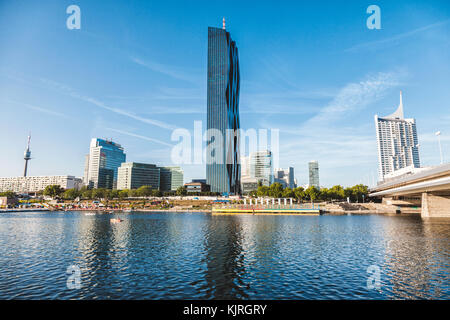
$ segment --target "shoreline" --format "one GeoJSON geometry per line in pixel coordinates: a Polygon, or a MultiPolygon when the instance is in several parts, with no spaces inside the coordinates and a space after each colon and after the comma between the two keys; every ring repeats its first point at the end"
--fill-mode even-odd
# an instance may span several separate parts
{"type": "MultiPolygon", "coordinates": [[[[0,213],[29,212],[41,212],[45,213],[50,212],[64,212],[68,211],[89,212],[94,212],[107,214],[141,212],[152,213],[210,213],[213,215],[266,215],[295,216],[305,216],[318,215],[320,214],[291,213],[256,213],[239,212],[233,213],[222,213],[214,212],[210,209],[175,209],[177,210],[169,209],[137,209],[130,212],[126,209],[91,209],[55,210],[44,208],[29,209],[27,208],[16,208],[14,209],[0,209],[0,213]]],[[[409,210],[405,212],[401,210],[399,213],[395,212],[389,212],[378,210],[321,210],[320,215],[340,216],[357,215],[372,215],[395,216],[413,216],[421,214],[420,210],[414,211],[409,210]]]]}

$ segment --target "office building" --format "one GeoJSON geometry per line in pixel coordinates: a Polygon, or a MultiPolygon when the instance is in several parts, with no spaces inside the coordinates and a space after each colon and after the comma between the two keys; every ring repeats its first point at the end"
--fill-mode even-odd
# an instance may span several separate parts
{"type": "Polygon", "coordinates": [[[269,186],[272,182],[272,155],[271,151],[266,150],[264,151],[260,151],[252,152],[249,157],[249,177],[255,179],[260,182],[264,185],[269,186]]]}
{"type": "Polygon", "coordinates": [[[211,187],[204,182],[202,181],[196,181],[192,180],[192,182],[188,183],[187,183],[184,185],[188,194],[190,193],[194,193],[209,192],[211,187]]]}
{"type": "Polygon", "coordinates": [[[274,170],[274,177],[273,182],[277,182],[282,184],[284,188],[288,187],[292,189],[294,189],[296,186],[294,175],[294,167],[290,167],[286,169],[278,168],[274,170]]]}
{"type": "Polygon", "coordinates": [[[160,186],[160,168],[153,164],[149,164],[132,162],[125,162],[127,163],[122,163],[118,170],[117,189],[121,190],[126,189],[137,189],[142,186],[148,186],[154,190],[159,190],[160,186]]]}
{"type": "Polygon", "coordinates": [[[241,186],[242,194],[246,194],[250,193],[250,192],[258,189],[258,179],[249,177],[250,176],[245,176],[241,178],[241,186]]]}
{"type": "Polygon", "coordinates": [[[182,169],[179,167],[159,167],[160,171],[160,190],[163,191],[175,191],[181,186],[183,186],[183,178],[184,174],[182,169]]]}
{"type": "Polygon", "coordinates": [[[82,180],[73,176],[67,175],[62,175],[58,176],[38,176],[16,177],[8,177],[0,178],[0,192],[11,191],[18,193],[32,193],[42,191],[49,185],[59,185],[63,189],[80,189],[82,184],[82,180]]]}
{"type": "Polygon", "coordinates": [[[397,170],[407,167],[420,168],[419,152],[419,148],[416,125],[415,119],[405,119],[403,109],[402,94],[400,91],[400,102],[396,111],[391,115],[384,117],[379,117],[375,114],[375,123],[378,148],[379,173],[379,181],[383,181],[387,175],[397,170]]]}
{"type": "Polygon", "coordinates": [[[238,51],[236,44],[231,38],[230,33],[225,30],[225,19],[221,28],[208,27],[208,54],[207,77],[207,150],[206,178],[212,192],[218,192],[236,194],[240,194],[240,181],[239,146],[240,142],[239,135],[240,122],[239,117],[239,99],[240,81],[238,51]]]}
{"type": "Polygon", "coordinates": [[[118,169],[122,163],[126,161],[126,156],[122,146],[110,140],[106,140],[97,138],[91,140],[89,156],[85,160],[85,184],[91,188],[107,188],[109,189],[116,188],[117,182],[118,169]]]}
{"type": "Polygon", "coordinates": [[[310,161],[309,164],[309,186],[313,186],[317,188],[320,188],[319,179],[319,166],[318,161],[310,161]]]}

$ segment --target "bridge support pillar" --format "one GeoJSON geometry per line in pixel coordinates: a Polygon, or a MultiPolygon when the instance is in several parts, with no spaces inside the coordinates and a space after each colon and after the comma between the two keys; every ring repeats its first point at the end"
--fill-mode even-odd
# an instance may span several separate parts
{"type": "Polygon", "coordinates": [[[434,217],[445,217],[450,218],[450,196],[438,195],[432,193],[428,193],[424,192],[426,193],[422,193],[422,202],[421,215],[423,218],[434,217]]]}

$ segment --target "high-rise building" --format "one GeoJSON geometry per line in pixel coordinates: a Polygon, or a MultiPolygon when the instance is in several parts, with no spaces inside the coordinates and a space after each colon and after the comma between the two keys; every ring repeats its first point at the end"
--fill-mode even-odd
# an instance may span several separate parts
{"type": "Polygon", "coordinates": [[[109,189],[116,188],[117,184],[117,179],[118,169],[126,159],[126,155],[122,146],[110,140],[107,140],[96,138],[91,139],[89,158],[85,162],[85,173],[87,170],[87,179],[84,183],[92,188],[107,188],[109,189]]]}
{"type": "Polygon", "coordinates": [[[260,151],[252,152],[249,157],[249,165],[250,177],[256,179],[264,185],[269,186],[272,182],[272,155],[271,151],[266,150],[264,151],[260,151]]]}
{"type": "Polygon", "coordinates": [[[155,190],[159,190],[160,186],[160,168],[153,164],[149,164],[132,162],[122,163],[118,170],[117,189],[121,190],[126,189],[136,189],[142,186],[148,186],[155,190]]]}
{"type": "Polygon", "coordinates": [[[286,169],[278,168],[274,170],[274,181],[272,182],[277,182],[282,184],[284,187],[288,187],[292,189],[295,188],[294,168],[290,167],[286,169]]]}
{"type": "Polygon", "coordinates": [[[400,103],[396,111],[391,115],[384,117],[379,117],[375,114],[375,121],[378,149],[379,171],[379,180],[383,181],[386,175],[400,169],[411,166],[415,168],[420,167],[418,138],[415,119],[404,119],[402,96],[402,92],[400,92],[400,103]]]}
{"type": "Polygon", "coordinates": [[[183,181],[184,175],[183,170],[179,167],[160,167],[160,190],[163,191],[176,191],[181,185],[182,187],[184,183],[183,181]]]}
{"type": "Polygon", "coordinates": [[[230,33],[225,30],[225,21],[223,21],[223,29],[211,27],[208,28],[208,55],[207,78],[207,156],[206,173],[207,182],[211,187],[211,192],[218,192],[240,194],[240,189],[239,138],[240,121],[239,116],[239,99],[240,81],[238,51],[236,44],[231,38],[230,33]]]}
{"type": "Polygon", "coordinates": [[[309,186],[313,186],[317,188],[320,188],[319,179],[319,166],[318,161],[310,161],[309,164],[309,186]]]}

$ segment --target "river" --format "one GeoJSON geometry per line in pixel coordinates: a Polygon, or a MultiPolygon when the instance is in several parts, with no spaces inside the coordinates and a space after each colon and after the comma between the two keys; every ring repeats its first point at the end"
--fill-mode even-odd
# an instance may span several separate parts
{"type": "Polygon", "coordinates": [[[352,215],[348,216],[255,216],[251,215],[215,216],[208,213],[154,213],[142,212],[87,215],[81,212],[0,213],[0,299],[450,299],[450,219],[423,220],[417,216],[352,215]],[[124,221],[114,224],[110,222],[111,217],[120,217],[124,221]]]}

